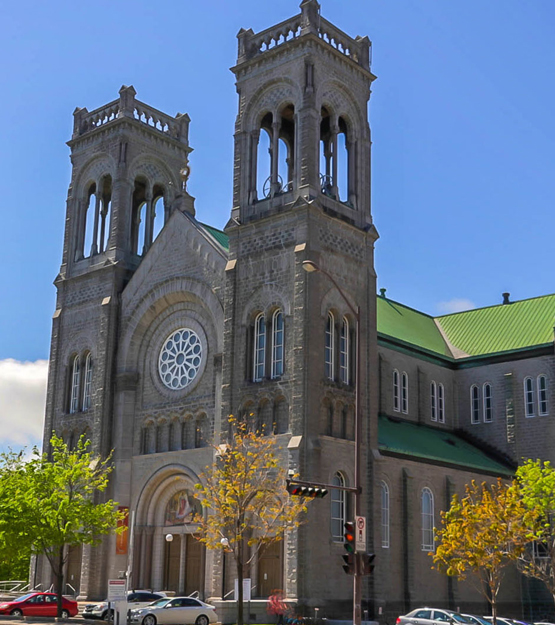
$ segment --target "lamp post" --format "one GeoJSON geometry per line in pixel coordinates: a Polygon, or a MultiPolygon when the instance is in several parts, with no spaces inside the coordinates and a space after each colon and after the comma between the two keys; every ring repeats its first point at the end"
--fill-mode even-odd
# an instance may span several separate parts
{"type": "MultiPolygon", "coordinates": [[[[305,260],[302,264],[303,269],[309,273],[319,272],[326,276],[335,287],[356,319],[356,346],[355,369],[355,440],[354,479],[354,490],[353,494],[354,500],[355,516],[362,516],[360,473],[361,439],[362,422],[361,417],[360,383],[361,361],[360,336],[360,307],[353,305],[333,276],[313,261],[305,260]]],[[[355,554],[355,560],[353,590],[353,625],[361,625],[362,574],[359,554],[355,554]]]]}

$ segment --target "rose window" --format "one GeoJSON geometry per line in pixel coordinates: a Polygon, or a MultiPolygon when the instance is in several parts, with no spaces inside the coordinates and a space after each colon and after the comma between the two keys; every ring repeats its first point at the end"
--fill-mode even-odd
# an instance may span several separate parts
{"type": "Polygon", "coordinates": [[[191,329],[182,328],[176,331],[167,338],[161,350],[159,358],[159,373],[162,381],[167,388],[174,390],[179,390],[185,388],[194,380],[198,373],[202,360],[202,348],[199,336],[191,329]]]}

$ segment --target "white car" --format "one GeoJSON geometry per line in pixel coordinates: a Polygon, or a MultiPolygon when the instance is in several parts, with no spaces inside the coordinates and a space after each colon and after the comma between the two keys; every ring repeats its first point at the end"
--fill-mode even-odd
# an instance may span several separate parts
{"type": "MultiPolygon", "coordinates": [[[[128,604],[127,609],[135,609],[145,607],[158,599],[165,598],[165,592],[157,592],[155,593],[145,590],[128,591],[128,604]]],[[[87,604],[83,611],[83,618],[88,619],[102,619],[110,622],[113,621],[113,609],[109,609],[109,602],[106,600],[96,604],[87,604]]]]}
{"type": "Polygon", "coordinates": [[[214,607],[195,598],[189,597],[176,597],[172,598],[161,599],[142,609],[132,610],[130,615],[131,623],[142,625],[207,625],[217,622],[217,615],[214,607]]]}

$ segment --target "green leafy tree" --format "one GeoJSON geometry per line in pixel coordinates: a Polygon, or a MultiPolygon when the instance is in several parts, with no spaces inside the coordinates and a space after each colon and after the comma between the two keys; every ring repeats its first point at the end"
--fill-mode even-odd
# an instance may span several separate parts
{"type": "Polygon", "coordinates": [[[470,578],[491,604],[493,620],[496,625],[497,607],[497,598],[507,565],[517,560],[523,553],[528,539],[526,525],[529,514],[519,496],[512,487],[499,480],[490,486],[485,483],[478,485],[474,481],[466,487],[466,495],[461,499],[454,495],[450,509],[446,512],[442,512],[442,526],[436,533],[439,544],[433,556],[435,568],[449,575],[464,579],[471,573],[470,578]]]}
{"type": "Polygon", "coordinates": [[[514,485],[516,495],[520,497],[528,512],[526,517],[529,543],[528,548],[521,553],[519,563],[521,569],[526,575],[542,580],[555,600],[555,469],[548,461],[528,460],[517,469],[514,485]]]}
{"type": "Polygon", "coordinates": [[[97,502],[98,494],[106,489],[111,468],[110,458],[103,460],[89,452],[90,442],[81,437],[75,450],[70,451],[62,439],[54,435],[51,440],[51,458],[46,454],[40,454],[35,447],[31,460],[26,461],[22,454],[3,454],[0,458],[0,551],[5,549],[11,553],[22,545],[37,554],[44,554],[50,565],[56,581],[58,616],[62,615],[62,595],[64,584],[64,567],[70,547],[85,544],[99,544],[102,536],[116,530],[118,522],[122,517],[112,500],[101,503],[97,502]]]}
{"type": "Polygon", "coordinates": [[[238,583],[238,625],[243,625],[243,579],[252,561],[263,548],[270,543],[282,540],[286,532],[297,527],[306,508],[302,499],[291,498],[286,489],[287,470],[278,458],[277,439],[273,436],[265,436],[260,433],[250,431],[247,425],[229,417],[230,431],[228,444],[215,447],[216,455],[213,465],[201,476],[202,484],[196,485],[205,514],[197,517],[200,539],[209,549],[221,549],[231,553],[235,561],[238,583]]]}

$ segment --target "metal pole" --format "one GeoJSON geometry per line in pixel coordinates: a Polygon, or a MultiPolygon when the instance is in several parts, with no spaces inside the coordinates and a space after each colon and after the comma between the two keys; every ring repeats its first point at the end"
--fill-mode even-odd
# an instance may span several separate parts
{"type": "MultiPolygon", "coordinates": [[[[355,512],[355,516],[362,516],[360,477],[360,462],[362,421],[360,413],[361,411],[361,390],[360,375],[361,371],[360,326],[360,307],[357,307],[356,314],[356,353],[355,384],[355,452],[354,485],[356,490],[354,494],[355,512]]],[[[360,554],[355,553],[355,567],[353,589],[353,621],[354,625],[361,625],[362,575],[360,554]]]]}
{"type": "MultiPolygon", "coordinates": [[[[333,284],[356,318],[356,352],[355,375],[355,443],[354,490],[353,494],[354,498],[355,516],[362,516],[361,486],[360,477],[360,465],[362,430],[361,405],[361,350],[360,345],[361,341],[360,328],[360,307],[353,305],[334,278],[313,261],[305,260],[302,264],[304,269],[308,272],[318,271],[325,275],[333,284]]],[[[361,625],[362,574],[361,554],[355,552],[354,563],[353,600],[353,625],[361,625]]]]}

